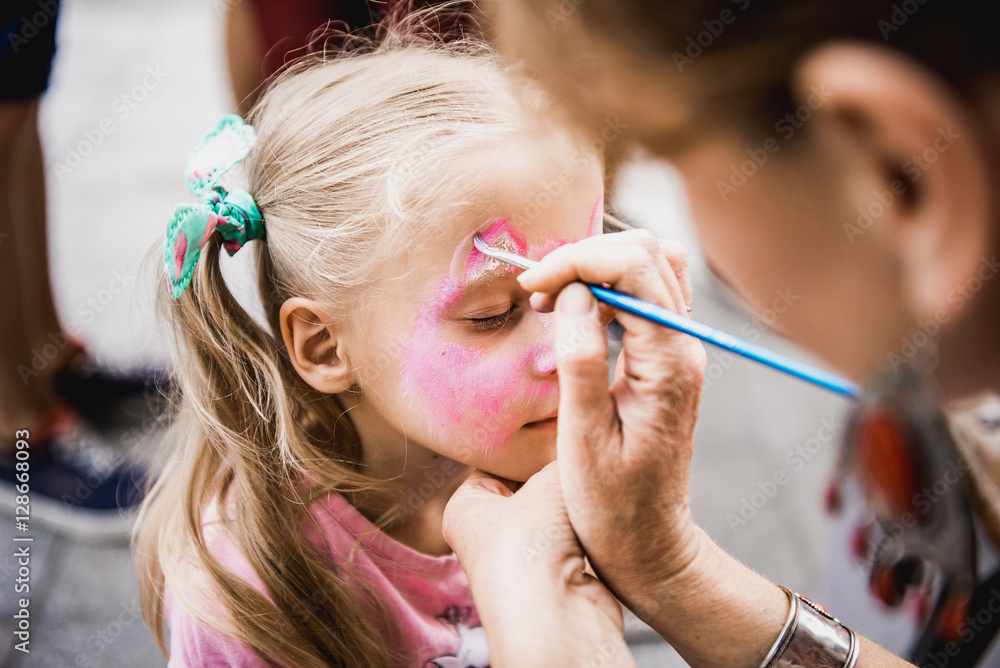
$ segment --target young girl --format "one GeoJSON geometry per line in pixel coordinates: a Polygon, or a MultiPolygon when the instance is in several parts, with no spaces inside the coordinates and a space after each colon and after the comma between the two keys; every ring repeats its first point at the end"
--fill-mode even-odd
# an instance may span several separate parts
{"type": "Polygon", "coordinates": [[[251,128],[228,116],[191,156],[187,184],[204,202],[178,206],[166,239],[164,302],[175,339],[180,408],[175,421],[179,448],[145,505],[138,544],[144,611],[165,654],[168,627],[170,665],[405,666],[485,666],[489,659],[466,579],[440,532],[444,504],[472,467],[522,481],[554,458],[558,384],[547,317],[532,309],[511,268],[489,260],[472,247],[473,234],[481,231],[488,242],[536,259],[558,246],[602,231],[602,167],[591,147],[541,121],[539,94],[517,92],[493,54],[473,45],[434,46],[396,37],[371,50],[296,67],[273,85],[250,115],[251,128]],[[266,329],[245,312],[227,287],[220,265],[221,247],[233,254],[252,239],[266,329]],[[225,191],[215,180],[251,147],[245,161],[249,187],[225,191]]]}

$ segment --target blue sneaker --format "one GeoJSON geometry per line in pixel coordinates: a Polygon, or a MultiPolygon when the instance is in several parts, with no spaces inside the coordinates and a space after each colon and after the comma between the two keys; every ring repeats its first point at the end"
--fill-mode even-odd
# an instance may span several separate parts
{"type": "Polygon", "coordinates": [[[111,443],[80,420],[65,414],[49,432],[48,436],[38,435],[28,439],[29,448],[0,456],[0,508],[27,524],[28,528],[39,526],[65,536],[81,539],[105,541],[126,539],[133,523],[135,512],[144,495],[149,477],[147,472],[130,458],[122,448],[111,443]],[[22,494],[27,484],[28,506],[25,513],[22,494]],[[29,454],[19,460],[16,455],[26,450],[29,454]]]}
{"type": "Polygon", "coordinates": [[[70,338],[69,346],[75,351],[69,360],[55,375],[54,388],[60,397],[89,418],[102,417],[119,412],[127,404],[141,402],[148,408],[155,410],[158,403],[162,401],[169,390],[170,379],[168,371],[149,367],[141,367],[125,371],[116,371],[99,365],[82,344],[70,338]]]}

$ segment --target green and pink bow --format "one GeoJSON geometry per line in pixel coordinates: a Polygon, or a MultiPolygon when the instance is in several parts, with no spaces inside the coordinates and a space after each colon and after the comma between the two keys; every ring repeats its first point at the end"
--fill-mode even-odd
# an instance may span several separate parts
{"type": "Polygon", "coordinates": [[[201,140],[189,155],[185,171],[187,190],[204,201],[198,204],[181,203],[176,205],[173,217],[168,225],[164,247],[164,264],[173,299],[178,299],[190,283],[201,250],[216,230],[222,235],[224,248],[231,257],[247,242],[264,236],[263,219],[250,193],[236,187],[228,191],[217,183],[218,179],[246,156],[256,140],[255,131],[237,115],[226,115],[201,140]]]}

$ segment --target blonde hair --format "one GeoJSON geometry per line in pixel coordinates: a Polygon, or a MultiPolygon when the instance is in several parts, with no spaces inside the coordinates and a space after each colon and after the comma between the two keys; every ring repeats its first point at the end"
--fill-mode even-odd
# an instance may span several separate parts
{"type": "MultiPolygon", "coordinates": [[[[338,398],[314,390],[295,372],[282,342],[278,320],[281,303],[293,295],[319,300],[344,316],[370,287],[401,236],[423,221],[428,205],[439,200],[456,167],[453,158],[470,149],[526,130],[525,96],[514,93],[497,57],[481,43],[466,41],[444,45],[392,32],[376,45],[332,58],[321,53],[293,67],[275,82],[250,114],[259,139],[245,162],[251,192],[265,220],[266,240],[255,244],[258,287],[268,330],[258,324],[233,297],[222,276],[218,234],[209,239],[188,290],[176,302],[159,295],[176,350],[174,370],[180,402],[173,427],[178,449],[143,505],[137,544],[143,610],[165,655],[163,589],[166,577],[175,596],[202,622],[250,647],[269,663],[294,666],[382,666],[392,661],[391,641],[381,637],[348,583],[351,577],[304,537],[310,503],[329,492],[382,494],[391,502],[400,498],[392,483],[368,477],[361,466],[361,442],[338,398]],[[263,583],[271,602],[212,555],[201,525],[211,503],[217,503],[222,528],[263,583]]],[[[381,525],[395,517],[389,510],[381,525]]]]}

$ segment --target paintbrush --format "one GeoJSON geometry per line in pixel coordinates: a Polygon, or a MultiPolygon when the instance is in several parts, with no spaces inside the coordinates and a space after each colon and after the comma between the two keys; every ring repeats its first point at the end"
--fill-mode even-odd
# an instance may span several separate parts
{"type": "MultiPolygon", "coordinates": [[[[644,318],[653,322],[690,335],[731,352],[750,359],[839,394],[856,398],[861,394],[858,386],[844,379],[710,326],[646,301],[598,285],[586,284],[597,300],[621,310],[644,318]]],[[[516,254],[490,246],[478,232],[473,239],[475,248],[485,255],[524,270],[534,267],[539,263],[516,254]]]]}

